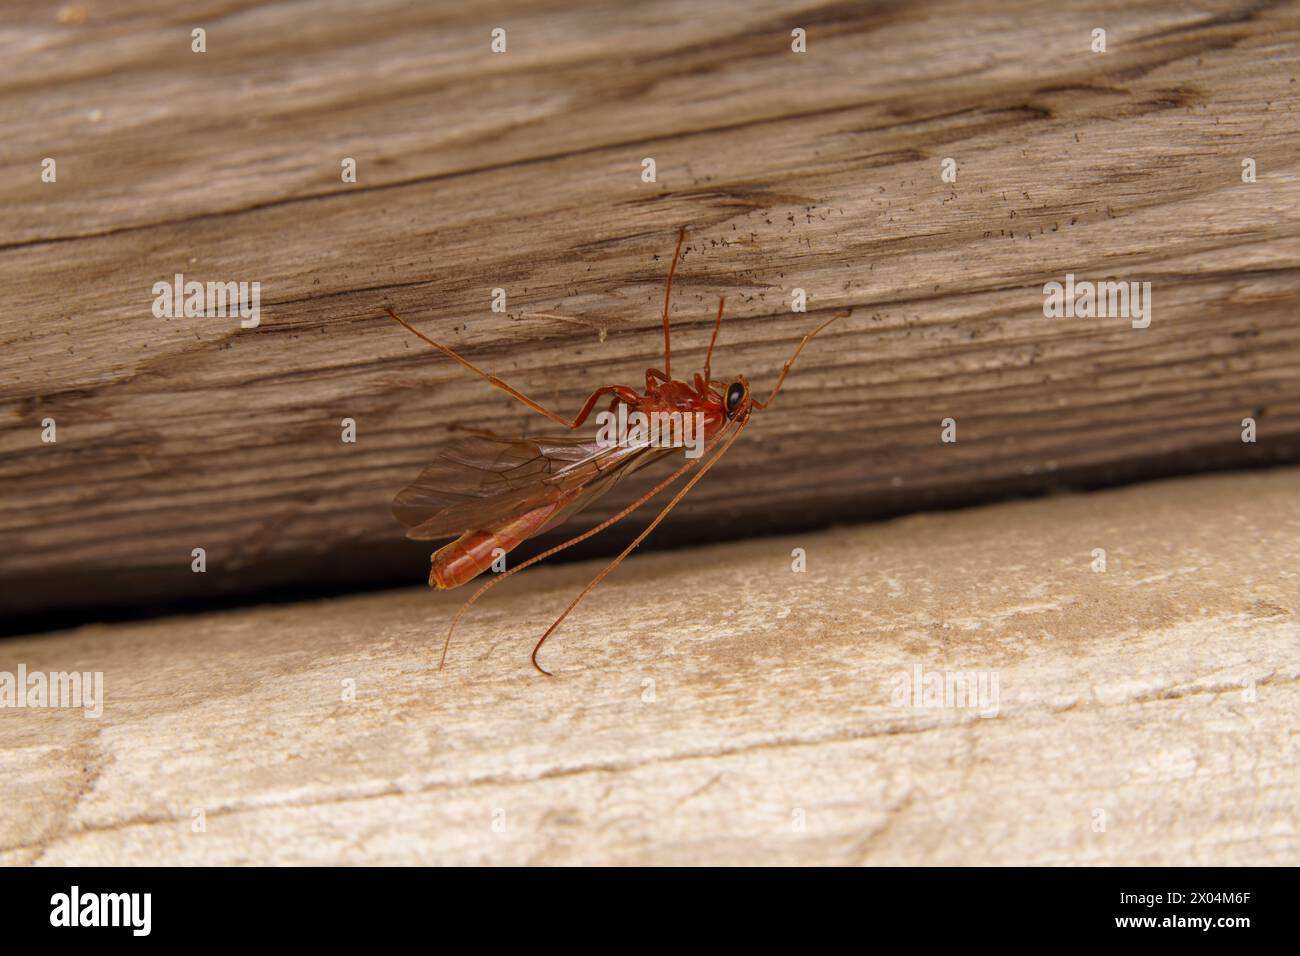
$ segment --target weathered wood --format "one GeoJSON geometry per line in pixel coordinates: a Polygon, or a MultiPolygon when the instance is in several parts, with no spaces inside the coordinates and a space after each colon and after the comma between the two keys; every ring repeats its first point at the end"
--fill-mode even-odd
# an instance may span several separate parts
{"type": "Polygon", "coordinates": [[[1300,97],[1300,4],[1205,4],[813,4],[793,13],[771,3],[540,6],[408,5],[215,5],[202,25],[159,7],[33,8],[3,40],[0,219],[0,607],[12,611],[250,592],[285,585],[422,578],[425,550],[404,545],[386,505],[458,422],[503,431],[538,423],[382,318],[385,303],[561,410],[611,379],[635,384],[661,354],[656,315],[676,227],[692,225],[675,303],[679,372],[698,361],[718,294],[730,297],[716,368],[769,384],[798,336],[822,315],[852,310],[806,353],[782,397],[663,528],[660,543],[806,526],[1077,483],[1300,458],[1300,162],[1294,140],[1300,97]],[[178,272],[197,280],[260,280],[264,317],[256,330],[227,319],[155,320],[151,285],[178,272]],[[1152,281],[1153,322],[1043,318],[1042,284],[1066,277],[1152,281]],[[490,54],[488,32],[507,26],[508,53],[490,54]],[[811,313],[789,313],[793,287],[809,291],[811,313]],[[208,53],[190,53],[190,28],[208,28],[208,53]],[[509,291],[507,316],[488,310],[492,287],[509,291]],[[341,418],[358,421],[358,445],[338,441],[341,418]],[[193,547],[208,549],[209,573],[189,573],[193,547]],[[340,183],[339,162],[356,157],[360,182],[340,183]],[[809,53],[789,51],[794,26],[808,29],[809,53]],[[958,443],[940,443],[940,420],[957,419],[958,443]],[[1258,443],[1239,440],[1244,416],[1259,420],[1258,443]],[[1107,53],[1089,51],[1091,29],[1108,29],[1107,53]],[[58,182],[39,181],[44,156],[58,159],[58,182]],[[59,443],[41,444],[43,418],[57,419],[59,443]],[[657,159],[658,183],[640,181],[642,158],[657,159]],[[957,159],[958,182],[940,182],[942,158],[957,159]],[[1258,182],[1241,182],[1245,157],[1257,161],[1258,182]]]}
{"type": "Polygon", "coordinates": [[[526,659],[536,635],[599,565],[537,568],[505,584],[465,620],[445,671],[436,671],[438,640],[457,598],[418,590],[79,630],[0,643],[0,671],[103,671],[105,703],[98,721],[71,710],[0,710],[0,774],[5,782],[0,864],[460,863],[1298,864],[1296,714],[1300,706],[1300,469],[1147,483],[1125,489],[906,518],[868,526],[632,558],[601,586],[542,651],[556,678],[534,674],[526,659]],[[925,673],[970,672],[986,676],[984,706],[915,707],[893,698],[919,665],[925,673]],[[807,572],[791,571],[792,548],[806,549],[807,572]],[[1105,572],[1094,570],[1096,548],[1105,549],[1105,572]]]}

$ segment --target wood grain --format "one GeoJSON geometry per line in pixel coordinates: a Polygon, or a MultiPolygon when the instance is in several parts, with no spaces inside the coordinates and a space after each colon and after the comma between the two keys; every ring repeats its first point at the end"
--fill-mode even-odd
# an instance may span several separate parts
{"type": "Polygon", "coordinates": [[[0,606],[8,613],[263,592],[277,587],[423,579],[427,550],[404,544],[386,505],[457,425],[538,430],[524,410],[414,342],[381,315],[387,304],[512,382],[564,411],[610,380],[636,384],[661,354],[657,312],[676,228],[691,225],[674,308],[679,374],[698,361],[718,294],[729,297],[717,368],[769,384],[800,334],[824,315],[848,311],[805,355],[781,398],[655,538],[662,543],[698,541],[1166,473],[1300,460],[1300,109],[1300,5],[1293,3],[1128,4],[804,3],[644,4],[208,4],[199,20],[154,3],[20,7],[2,43],[0,182],[0,606]],[[155,320],[151,285],[178,272],[199,280],[260,280],[264,315],[256,330],[225,319],[155,320]],[[1066,277],[1152,281],[1153,321],[1044,319],[1042,283],[1066,277]],[[489,53],[488,32],[507,26],[508,53],[489,53]],[[491,288],[508,290],[508,315],[489,311],[491,288]],[[190,53],[190,29],[208,29],[208,53],[190,53]],[[208,550],[208,574],[189,573],[193,547],[208,550]],[[789,312],[794,287],[809,291],[810,313],[789,312]],[[358,421],[358,444],[339,442],[341,418],[358,421]],[[794,26],[808,29],[809,53],[789,51],[794,26]],[[339,162],[356,157],[360,181],[341,183],[339,162]],[[1257,443],[1239,440],[1244,416],[1259,420],[1257,443]],[[58,182],[40,182],[44,156],[58,159],[58,182]],[[59,443],[41,443],[43,418],[57,419],[59,443]],[[938,440],[945,417],[958,420],[958,443],[938,440]],[[940,182],[942,158],[957,159],[958,182],[940,182]],[[1096,26],[1108,29],[1107,53],[1088,49],[1096,26]],[[658,182],[640,181],[642,158],[657,159],[658,182]],[[1257,161],[1258,182],[1242,183],[1242,158],[1257,161]]]}
{"type": "Polygon", "coordinates": [[[613,574],[543,650],[551,680],[530,670],[527,650],[554,614],[597,570],[594,564],[532,569],[499,589],[466,619],[445,671],[436,670],[438,638],[457,598],[417,590],[83,629],[0,643],[0,669],[102,671],[106,698],[98,720],[67,709],[0,710],[0,773],[5,781],[0,864],[530,863],[1295,865],[1300,862],[1296,714],[1300,706],[1300,469],[1147,483],[1120,490],[908,517],[887,523],[694,549],[688,562],[672,554],[638,555],[613,574]],[[918,666],[925,674],[984,673],[992,706],[915,706],[893,695],[918,666]],[[806,549],[807,572],[791,572],[792,548],[806,549]],[[1105,572],[1094,571],[1094,548],[1106,549],[1105,572]]]}

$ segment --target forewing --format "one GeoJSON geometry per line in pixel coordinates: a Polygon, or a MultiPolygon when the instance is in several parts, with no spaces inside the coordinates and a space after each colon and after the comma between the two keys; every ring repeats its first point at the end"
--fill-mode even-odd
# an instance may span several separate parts
{"type": "Polygon", "coordinates": [[[411,485],[402,490],[393,501],[393,513],[408,530],[407,537],[423,540],[455,536],[525,513],[548,501],[561,501],[563,506],[541,531],[553,527],[599,497],[623,476],[656,456],[665,449],[599,447],[593,438],[562,436],[531,439],[510,439],[471,434],[451,441],[411,485]]]}

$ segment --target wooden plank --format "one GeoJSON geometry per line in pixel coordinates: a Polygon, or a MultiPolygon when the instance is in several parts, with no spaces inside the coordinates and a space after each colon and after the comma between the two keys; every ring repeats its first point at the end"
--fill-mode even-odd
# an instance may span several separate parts
{"type": "Polygon", "coordinates": [[[0,373],[0,607],[9,612],[249,593],[280,586],[422,579],[427,550],[404,545],[386,506],[457,424],[538,429],[520,408],[421,347],[381,316],[386,303],[555,407],[572,410],[599,383],[637,382],[662,355],[656,316],[676,228],[692,225],[674,310],[680,373],[697,362],[718,294],[729,295],[718,369],[769,384],[799,336],[822,316],[849,311],[805,356],[782,397],[656,537],[664,544],[799,527],[1147,475],[1300,459],[1300,165],[1293,139],[1300,94],[1300,7],[1221,2],[1191,12],[1178,4],[812,4],[793,14],[774,4],[475,5],[329,4],[213,5],[207,54],[189,52],[189,24],[161,4],[85,8],[84,18],[34,5],[0,47],[12,67],[0,86],[6,140],[0,158],[0,373]],[[259,280],[265,316],[254,330],[227,319],[155,320],[151,286],[179,271],[200,281],[259,280]],[[1153,322],[1044,318],[1042,285],[1067,276],[1152,282],[1153,322]],[[508,27],[507,54],[488,51],[488,30],[508,27]],[[339,182],[341,157],[358,158],[359,183],[339,182]],[[40,182],[39,159],[57,157],[58,183],[40,182]],[[808,28],[809,53],[790,52],[789,31],[808,28]],[[208,550],[208,574],[189,573],[192,548],[208,550]],[[341,418],[358,421],[358,444],[339,442],[341,418]],[[810,313],[789,312],[793,288],[808,290],[810,313]],[[493,287],[508,290],[508,315],[489,311],[493,287]],[[639,180],[644,156],[658,159],[658,183],[639,180]],[[1108,29],[1107,53],[1089,51],[1093,27],[1108,29]],[[1239,440],[1245,416],[1259,420],[1257,443],[1239,440]],[[942,158],[958,160],[958,182],[940,181],[942,158]],[[40,442],[44,418],[58,421],[58,444],[40,442]],[[957,444],[938,440],[946,417],[958,421],[957,444]],[[1241,182],[1242,158],[1257,161],[1258,182],[1241,182]]]}
{"type": "Polygon", "coordinates": [[[556,678],[533,673],[526,657],[536,635],[599,565],[536,568],[498,588],[464,622],[445,671],[436,670],[437,642],[456,601],[417,590],[83,629],[0,643],[0,670],[103,672],[102,716],[66,709],[0,710],[0,769],[6,782],[0,861],[11,864],[477,863],[1288,864],[1300,862],[1295,716],[1300,703],[1299,469],[1149,483],[1120,490],[898,519],[888,523],[632,558],[586,601],[542,653],[556,678]],[[954,698],[895,698],[921,674],[969,673],[986,695],[968,706],[954,698]],[[792,572],[793,548],[806,549],[807,572],[792,572]],[[1106,549],[1105,571],[1095,571],[1094,548],[1106,549]]]}

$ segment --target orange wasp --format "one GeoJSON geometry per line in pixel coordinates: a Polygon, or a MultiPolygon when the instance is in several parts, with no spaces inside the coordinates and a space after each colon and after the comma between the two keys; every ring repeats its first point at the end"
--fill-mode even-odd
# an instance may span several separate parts
{"type": "MultiPolygon", "coordinates": [[[[486,571],[498,556],[559,525],[600,497],[627,475],[674,450],[641,442],[610,444],[571,435],[517,439],[474,433],[451,442],[434,462],[394,498],[393,512],[413,540],[455,539],[432,554],[429,584],[443,590],[459,587],[486,571]]],[[[723,315],[725,296],[721,298],[704,366],[691,383],[672,379],[669,312],[672,285],[686,229],[681,229],[667,279],[663,316],[664,370],[647,369],[644,395],[627,386],[606,384],[592,393],[574,419],[565,419],[411,326],[390,308],[386,313],[407,330],[499,389],[572,432],[581,427],[603,397],[611,395],[610,412],[624,404],[630,412],[703,415],[703,450],[617,514],[492,578],[477,589],[455,615],[449,627],[439,665],[442,669],[454,630],[464,613],[489,589],[506,578],[608,528],[646,503],[698,465],[696,472],[641,533],[582,590],[539,639],[530,656],[535,669],[551,676],[537,661],[538,651],[579,602],[647,537],[737,439],[755,408],[765,409],[777,395],[793,363],[808,342],[839,316],[834,316],[806,334],[783,369],[766,402],[755,399],[743,374],[728,382],[711,379],[711,358],[723,315]]]]}

